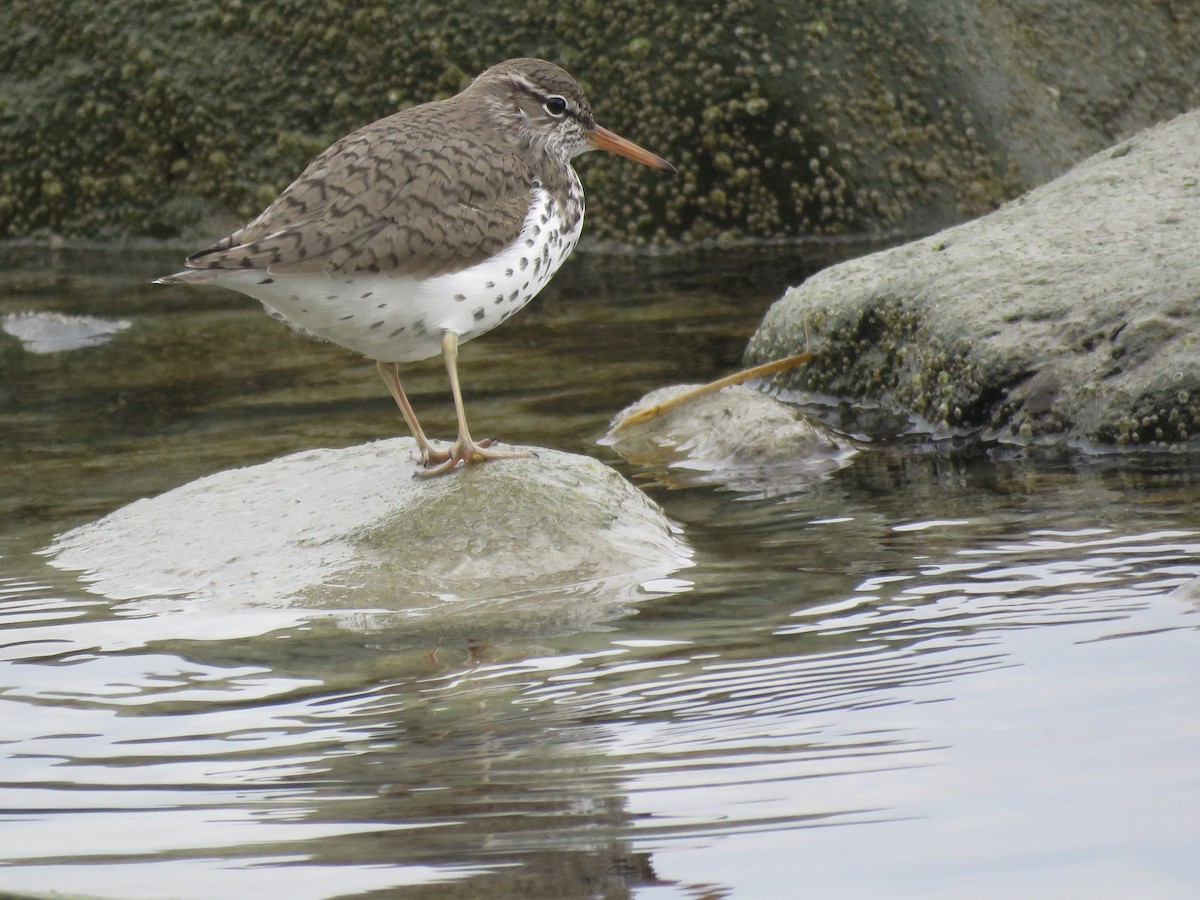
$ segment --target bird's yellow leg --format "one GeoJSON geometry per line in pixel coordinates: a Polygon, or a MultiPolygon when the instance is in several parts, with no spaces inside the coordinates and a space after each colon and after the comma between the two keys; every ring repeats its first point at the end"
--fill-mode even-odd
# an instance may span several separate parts
{"type": "Polygon", "coordinates": [[[396,364],[377,361],[377,368],[381,377],[398,406],[405,421],[417,444],[422,464],[427,467],[432,464],[445,462],[450,456],[450,451],[435,449],[424,433],[417,419],[415,412],[407,398],[400,381],[396,364]]]}
{"type": "Polygon", "coordinates": [[[530,456],[528,452],[493,450],[489,448],[492,443],[491,438],[475,442],[469,433],[457,370],[458,348],[458,334],[447,331],[443,337],[442,345],[443,357],[449,379],[458,425],[458,436],[445,461],[431,468],[426,468],[422,475],[431,477],[447,473],[457,467],[459,463],[472,463],[498,459],[520,458],[530,456]]]}

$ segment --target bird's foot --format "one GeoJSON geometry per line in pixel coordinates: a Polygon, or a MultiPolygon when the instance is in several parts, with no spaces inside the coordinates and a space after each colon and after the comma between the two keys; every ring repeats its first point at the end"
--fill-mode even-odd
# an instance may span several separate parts
{"type": "Polygon", "coordinates": [[[417,449],[412,455],[412,458],[420,463],[423,468],[427,469],[431,466],[446,462],[451,456],[451,448],[440,448],[434,447],[431,443],[417,449]]]}
{"type": "MultiPolygon", "coordinates": [[[[444,442],[439,442],[447,445],[440,448],[434,446],[432,442],[427,442],[416,449],[413,454],[413,459],[420,462],[421,466],[426,469],[449,461],[454,452],[454,447],[444,442]]],[[[494,443],[494,439],[488,438],[475,442],[476,448],[486,448],[494,443]]]]}
{"type": "Polygon", "coordinates": [[[420,477],[427,478],[436,477],[451,472],[461,464],[469,464],[501,459],[525,458],[531,456],[530,452],[491,449],[494,440],[489,438],[478,441],[458,439],[449,450],[432,450],[426,463],[424,470],[418,473],[420,477]]]}

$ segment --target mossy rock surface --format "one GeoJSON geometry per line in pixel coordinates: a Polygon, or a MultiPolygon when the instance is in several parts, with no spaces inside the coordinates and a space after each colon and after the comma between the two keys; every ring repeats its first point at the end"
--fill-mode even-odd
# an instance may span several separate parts
{"type": "Polygon", "coordinates": [[[990,3],[833,0],[771,4],[751,1],[654,3],[526,0],[502,5],[456,0],[363,0],[259,3],[74,0],[71,4],[11,0],[0,10],[0,238],[52,233],[93,238],[212,236],[255,214],[323,147],[349,130],[407,105],[452,94],[490,64],[511,56],[534,55],[558,61],[581,80],[604,124],[673,160],[681,175],[669,180],[614,158],[584,161],[589,200],[588,238],[635,244],[924,228],[984,212],[1118,138],[1197,103],[1200,13],[1190,5],[1141,0],[1047,4],[1025,0],[990,3]]]}
{"type": "Polygon", "coordinates": [[[831,267],[787,292],[770,310],[749,344],[746,363],[756,364],[811,348],[811,364],[777,376],[785,386],[853,400],[865,408],[883,407],[955,431],[968,430],[1002,441],[1168,447],[1200,447],[1200,277],[1195,250],[1200,240],[1200,110],[1140,134],[1093,157],[1065,175],[979,219],[902,246],[831,267]]]}

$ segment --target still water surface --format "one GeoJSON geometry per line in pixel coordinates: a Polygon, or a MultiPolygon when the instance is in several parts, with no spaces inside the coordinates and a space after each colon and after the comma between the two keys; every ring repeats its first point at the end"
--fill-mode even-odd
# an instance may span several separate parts
{"type": "MultiPolygon", "coordinates": [[[[691,484],[679,473],[637,471],[597,444],[613,412],[659,385],[708,380],[737,368],[747,335],[784,286],[850,247],[662,260],[580,255],[523,315],[462,351],[462,370],[474,432],[597,456],[642,485],[680,526],[696,557],[662,595],[592,627],[463,639],[258,606],[157,615],[154,598],[122,603],[96,596],[40,553],[62,531],[204,475],[314,447],[343,447],[399,433],[403,427],[371,364],[294,335],[233,293],[151,287],[148,280],[175,267],[177,251],[2,251],[0,372],[0,891],[123,898],[322,897],[1191,897],[1200,894],[1200,617],[1200,465],[1183,455],[1100,456],[964,451],[913,438],[871,446],[828,480],[774,498],[691,484]],[[24,312],[98,317],[108,330],[91,346],[54,350],[24,312]]],[[[454,423],[439,363],[413,365],[405,383],[428,431],[449,435],[454,423]]]]}

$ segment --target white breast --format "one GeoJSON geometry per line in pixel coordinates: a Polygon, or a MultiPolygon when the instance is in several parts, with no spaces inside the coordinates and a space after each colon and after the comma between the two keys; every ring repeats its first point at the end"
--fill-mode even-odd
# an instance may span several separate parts
{"type": "MultiPolygon", "coordinates": [[[[570,230],[565,230],[561,211],[542,187],[534,187],[534,201],[517,240],[497,256],[458,272],[424,279],[383,273],[341,276],[318,273],[299,275],[274,275],[261,270],[233,271],[218,282],[260,300],[268,312],[307,335],[343,345],[368,357],[387,362],[413,361],[439,355],[444,332],[453,331],[463,342],[487,332],[522,308],[541,290],[573,250],[582,229],[582,203],[579,217],[570,230]]],[[[576,177],[575,189],[583,196],[576,177]]]]}

